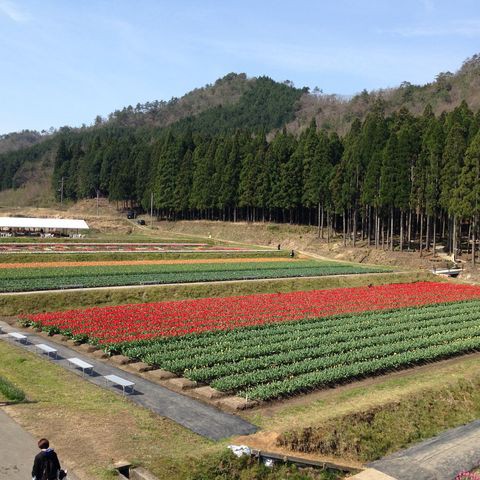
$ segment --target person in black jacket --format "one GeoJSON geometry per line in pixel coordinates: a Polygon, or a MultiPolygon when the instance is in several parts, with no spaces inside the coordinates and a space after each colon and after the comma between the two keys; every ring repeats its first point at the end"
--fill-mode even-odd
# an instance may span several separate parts
{"type": "Polygon", "coordinates": [[[38,447],[42,450],[35,457],[32,472],[32,480],[58,480],[61,468],[57,455],[53,449],[49,447],[49,441],[43,437],[38,443],[38,447]]]}

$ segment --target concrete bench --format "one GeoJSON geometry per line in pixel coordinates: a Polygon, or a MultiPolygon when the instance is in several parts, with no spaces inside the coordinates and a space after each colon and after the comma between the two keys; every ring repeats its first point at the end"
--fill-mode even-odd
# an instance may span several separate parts
{"type": "Polygon", "coordinates": [[[107,386],[109,381],[115,384],[122,386],[123,391],[123,395],[125,395],[125,390],[127,387],[131,387],[131,393],[135,392],[134,391],[134,387],[135,383],[122,378],[116,375],[111,374],[113,375],[107,375],[103,377],[106,379],[106,384],[107,386]]]}
{"type": "Polygon", "coordinates": [[[90,369],[91,370],[90,375],[91,373],[92,375],[94,366],[76,357],[71,357],[73,358],[68,358],[67,361],[76,366],[82,369],[82,375],[85,375],[85,371],[90,369]]]}
{"type": "Polygon", "coordinates": [[[55,358],[57,358],[57,353],[58,353],[57,349],[54,348],[46,344],[36,344],[35,347],[40,350],[46,353],[49,357],[51,353],[54,354],[55,358]]]}
{"type": "Polygon", "coordinates": [[[9,332],[7,335],[12,338],[22,343],[22,342],[26,344],[27,342],[27,336],[23,334],[16,332],[9,332]]]}

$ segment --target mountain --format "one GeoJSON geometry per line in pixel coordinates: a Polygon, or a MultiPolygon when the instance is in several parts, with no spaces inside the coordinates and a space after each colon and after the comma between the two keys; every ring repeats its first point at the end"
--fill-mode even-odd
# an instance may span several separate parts
{"type": "MultiPolygon", "coordinates": [[[[158,145],[165,141],[172,149],[167,155],[184,155],[189,149],[194,154],[194,145],[205,145],[203,155],[207,155],[208,145],[214,150],[218,143],[240,131],[243,135],[266,134],[269,142],[282,128],[298,137],[315,121],[317,129],[345,136],[356,119],[363,122],[371,111],[381,111],[383,116],[391,116],[402,108],[417,116],[429,105],[435,115],[452,111],[464,101],[474,112],[480,108],[480,55],[475,55],[465,61],[457,73],[443,72],[427,85],[413,85],[404,81],[399,87],[368,92],[364,91],[350,98],[323,94],[318,88],[311,92],[306,88],[295,88],[290,82],[278,83],[267,77],[250,78],[243,74],[231,73],[209,85],[194,90],[179,98],[173,98],[169,101],[155,101],[129,106],[111,113],[107,118],[96,117],[93,126],[78,128],[64,127],[50,135],[27,131],[0,136],[0,190],[24,187],[34,180],[37,184],[40,176],[44,184],[50,184],[56,188],[56,183],[60,177],[70,178],[66,183],[70,198],[90,197],[98,188],[104,195],[111,195],[109,177],[128,165],[132,156],[143,155],[149,159],[166,155],[158,145]],[[62,163],[58,160],[61,143],[65,146],[62,163]],[[175,141],[166,141],[168,135],[174,136],[175,141]]],[[[123,190],[117,184],[115,197],[121,198],[123,190]]],[[[132,194],[123,192],[130,198],[132,194]]]]}
{"type": "Polygon", "coordinates": [[[166,129],[177,134],[188,130],[191,134],[212,135],[243,129],[270,131],[280,127],[293,119],[297,104],[305,90],[295,88],[291,85],[276,82],[267,77],[249,78],[244,74],[230,73],[213,84],[195,90],[178,99],[174,98],[167,102],[157,101],[126,107],[109,115],[107,119],[97,117],[93,126],[80,128],[63,127],[53,134],[45,137],[36,132],[28,132],[14,133],[4,136],[4,146],[0,154],[0,190],[21,188],[31,180],[38,180],[37,175],[51,175],[53,168],[53,161],[61,138],[67,137],[82,150],[95,137],[99,143],[110,142],[112,137],[119,141],[123,138],[136,137],[148,138],[151,143],[166,129]]]}

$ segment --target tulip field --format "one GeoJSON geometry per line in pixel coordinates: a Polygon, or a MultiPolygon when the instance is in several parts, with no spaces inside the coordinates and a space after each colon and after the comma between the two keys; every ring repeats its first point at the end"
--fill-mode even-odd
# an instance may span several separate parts
{"type": "Polygon", "coordinates": [[[384,268],[368,266],[360,266],[335,262],[279,258],[263,258],[225,262],[205,261],[193,263],[188,261],[172,263],[167,262],[115,265],[95,265],[91,261],[87,267],[81,265],[56,267],[30,266],[21,268],[17,265],[13,268],[2,268],[0,278],[0,292],[11,292],[113,286],[181,283],[280,278],[303,277],[348,274],[374,273],[389,271],[384,268]]]}
{"type": "Polygon", "coordinates": [[[125,305],[29,315],[25,318],[30,322],[52,332],[59,331],[99,344],[111,352],[123,354],[227,392],[262,400],[270,400],[422,363],[429,362],[480,349],[480,287],[445,283],[422,282],[416,283],[271,294],[125,305]]]}

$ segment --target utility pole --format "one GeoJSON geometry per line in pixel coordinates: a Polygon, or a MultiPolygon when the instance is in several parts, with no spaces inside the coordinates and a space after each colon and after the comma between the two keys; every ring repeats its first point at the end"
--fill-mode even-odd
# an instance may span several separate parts
{"type": "Polygon", "coordinates": [[[63,198],[64,182],[64,178],[62,175],[61,180],[61,185],[60,189],[61,195],[61,205],[63,205],[63,198]]]}
{"type": "Polygon", "coordinates": [[[153,228],[153,195],[154,195],[152,190],[151,195],[151,207],[150,211],[151,219],[151,228],[153,228]]]}
{"type": "Polygon", "coordinates": [[[96,202],[97,218],[99,214],[99,191],[97,188],[96,193],[96,202]]]}

